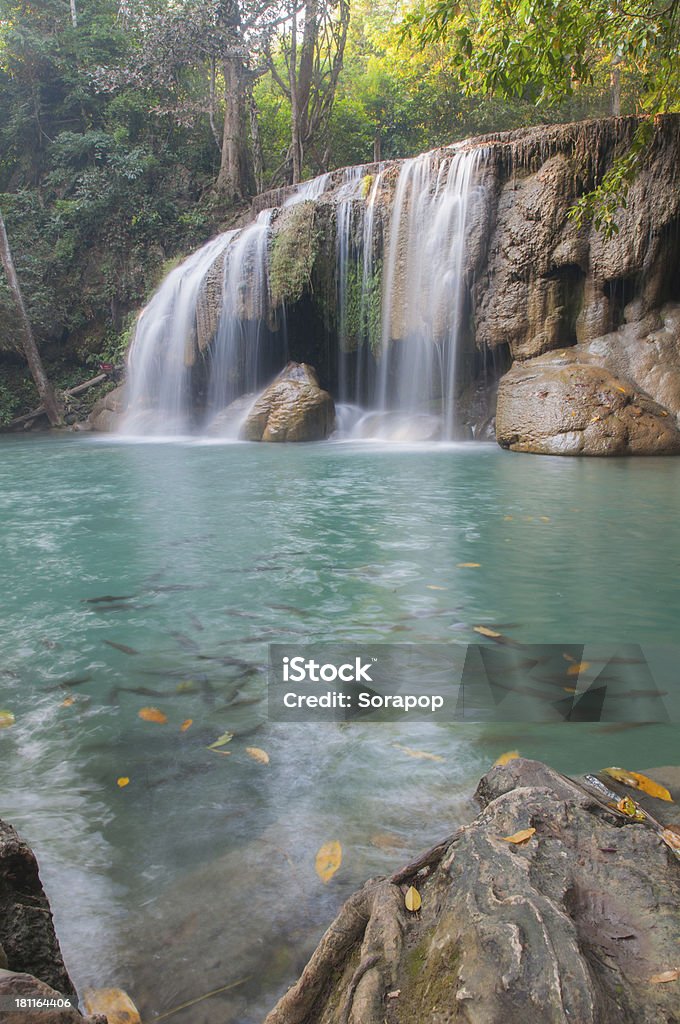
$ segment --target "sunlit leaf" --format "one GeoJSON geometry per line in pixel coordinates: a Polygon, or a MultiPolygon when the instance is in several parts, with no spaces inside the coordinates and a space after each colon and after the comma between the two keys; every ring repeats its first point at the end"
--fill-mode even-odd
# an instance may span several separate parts
{"type": "Polygon", "coordinates": [[[662,984],[672,982],[678,980],[680,977],[680,969],[675,968],[654,975],[649,978],[649,982],[653,984],[662,984]]]}
{"type": "Polygon", "coordinates": [[[630,797],[623,797],[615,805],[620,812],[632,818],[637,821],[642,821],[646,820],[646,815],[630,797]]]}
{"type": "Polygon", "coordinates": [[[342,861],[342,848],[340,842],[336,840],[332,840],[322,845],[316,854],[315,863],[315,869],[317,874],[325,884],[327,883],[340,868],[342,861]]]}
{"type": "Polygon", "coordinates": [[[525,842],[531,838],[535,834],[536,830],[535,828],[531,827],[519,831],[510,836],[500,837],[506,842],[517,845],[525,842]]]}
{"type": "Polygon", "coordinates": [[[632,773],[624,769],[616,767],[610,767],[602,770],[602,773],[619,782],[632,787],[633,788],[637,788],[637,784],[632,773]]]}
{"type": "Polygon", "coordinates": [[[130,778],[125,776],[117,778],[117,785],[121,788],[126,787],[130,782],[130,778]]]}
{"type": "Polygon", "coordinates": [[[636,772],[631,772],[631,774],[636,781],[638,789],[653,797],[669,802],[673,802],[673,798],[668,790],[658,783],[644,775],[636,772]]]}
{"type": "Polygon", "coordinates": [[[141,1024],[141,1019],[138,1011],[131,999],[123,990],[114,988],[86,990],[83,997],[84,1008],[88,1014],[104,1014],[107,1018],[109,1024],[141,1024]]]}
{"type": "Polygon", "coordinates": [[[418,911],[422,905],[422,901],[419,891],[412,885],[406,892],[404,901],[407,910],[414,912],[418,911]]]}
{"type": "Polygon", "coordinates": [[[481,563],[471,562],[464,562],[459,564],[458,562],[457,567],[462,568],[476,568],[481,567],[481,563]]]}
{"type": "MultiPolygon", "coordinates": [[[[233,738],[233,733],[229,732],[225,732],[215,741],[210,745],[209,745],[208,749],[215,750],[229,743],[233,738]]],[[[190,725],[192,720],[188,720],[190,725]]],[[[188,728],[189,724],[185,727],[188,728]]]]}
{"type": "Polygon", "coordinates": [[[165,724],[169,721],[167,717],[160,709],[153,707],[144,707],[138,711],[139,718],[145,721],[161,724],[165,724]]]}
{"type": "Polygon", "coordinates": [[[570,665],[568,669],[566,674],[569,676],[578,676],[582,672],[584,672],[590,668],[590,663],[583,661],[585,662],[580,662],[570,665]]]}
{"type": "Polygon", "coordinates": [[[246,747],[246,752],[252,759],[261,764],[265,765],[269,764],[270,760],[269,755],[263,749],[256,747],[246,747]]]}
{"type": "Polygon", "coordinates": [[[492,638],[500,638],[502,634],[496,631],[485,626],[474,626],[473,629],[476,632],[481,635],[492,638]]]}
{"type": "Polygon", "coordinates": [[[15,718],[14,714],[10,711],[6,710],[0,710],[0,729],[6,728],[10,727],[15,724],[15,718]]]}
{"type": "Polygon", "coordinates": [[[511,761],[520,757],[519,750],[511,750],[501,754],[494,762],[494,766],[503,766],[507,764],[511,761]]]}
{"type": "Polygon", "coordinates": [[[653,797],[669,802],[673,802],[673,799],[669,791],[663,786],[643,774],[615,767],[603,769],[603,773],[619,782],[632,788],[638,789],[653,797]]]}
{"type": "Polygon", "coordinates": [[[400,744],[395,743],[393,746],[408,756],[415,758],[429,760],[437,762],[442,762],[445,760],[442,756],[419,750],[414,749],[400,744]]]}
{"type": "Polygon", "coordinates": [[[193,723],[193,719],[187,719],[181,724],[180,729],[181,732],[186,732],[190,728],[193,723]]]}

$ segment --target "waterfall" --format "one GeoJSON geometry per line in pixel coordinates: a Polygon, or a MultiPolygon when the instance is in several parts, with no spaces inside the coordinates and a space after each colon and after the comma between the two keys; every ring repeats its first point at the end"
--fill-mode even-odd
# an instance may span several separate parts
{"type": "MultiPolygon", "coordinates": [[[[333,205],[335,228],[335,295],[326,297],[338,355],[336,388],[340,434],[391,439],[456,438],[458,427],[456,412],[461,342],[468,338],[468,239],[483,191],[478,182],[484,149],[463,151],[439,150],[402,163],[388,211],[385,202],[393,186],[393,166],[356,167],[320,176],[297,187],[284,204],[285,208],[312,199],[333,205]]],[[[235,420],[235,400],[254,394],[277,373],[289,358],[285,308],[272,309],[269,276],[274,210],[265,210],[248,227],[223,233],[202,247],[169,274],[140,316],[129,354],[129,408],[124,427],[125,433],[180,434],[196,430],[236,437],[240,420],[235,420]]],[[[291,343],[293,358],[299,358],[300,338],[291,343]]],[[[241,418],[248,412],[246,398],[238,404],[241,418]]]]}
{"type": "Polygon", "coordinates": [[[389,238],[384,266],[381,351],[376,406],[384,412],[390,410],[406,416],[441,416],[441,435],[449,440],[456,436],[456,406],[459,345],[465,325],[466,309],[465,279],[467,231],[474,208],[482,193],[473,184],[484,150],[478,149],[451,155],[424,154],[405,163],[399,176],[389,224],[389,238]]]}

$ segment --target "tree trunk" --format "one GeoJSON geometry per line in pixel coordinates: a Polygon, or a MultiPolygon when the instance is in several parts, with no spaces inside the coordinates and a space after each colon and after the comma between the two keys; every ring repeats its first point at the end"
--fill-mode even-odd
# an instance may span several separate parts
{"type": "Polygon", "coordinates": [[[45,373],[26,310],[12,257],[3,217],[0,210],[0,261],[2,262],[22,330],[22,347],[40,398],[52,426],[63,426],[63,412],[61,404],[45,373]]]}
{"type": "Polygon", "coordinates": [[[240,63],[238,56],[230,54],[223,58],[223,68],[225,88],[225,109],[220,170],[216,185],[218,190],[228,194],[231,198],[240,199],[248,192],[243,172],[246,162],[243,158],[243,151],[245,144],[242,110],[243,102],[243,87],[240,63]]]}
{"type": "Polygon", "coordinates": [[[70,6],[72,26],[76,29],[78,24],[77,13],[76,0],[70,0],[70,6]]]}
{"type": "Polygon", "coordinates": [[[382,137],[380,128],[377,128],[374,136],[373,155],[373,163],[379,163],[382,159],[382,137]]]}
{"type": "Polygon", "coordinates": [[[620,116],[621,112],[621,76],[618,57],[613,62],[610,77],[610,111],[612,116],[620,116]]]}

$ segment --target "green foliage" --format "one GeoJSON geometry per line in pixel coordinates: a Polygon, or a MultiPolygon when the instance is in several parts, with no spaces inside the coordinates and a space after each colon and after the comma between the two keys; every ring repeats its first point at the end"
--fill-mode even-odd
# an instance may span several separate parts
{"type": "Polygon", "coordinates": [[[292,305],[301,297],[310,281],[317,249],[317,239],[314,226],[315,210],[313,202],[302,202],[285,210],[276,226],[272,247],[270,266],[270,286],[272,303],[274,308],[284,305],[292,305]]]}

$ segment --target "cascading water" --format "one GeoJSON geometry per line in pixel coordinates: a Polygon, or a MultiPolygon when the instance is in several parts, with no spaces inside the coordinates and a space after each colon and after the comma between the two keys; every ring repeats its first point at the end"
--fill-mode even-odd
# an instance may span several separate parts
{"type": "MultiPolygon", "coordinates": [[[[303,183],[285,202],[285,207],[330,195],[335,208],[335,342],[338,353],[336,389],[340,435],[406,440],[456,437],[456,406],[460,341],[465,337],[467,301],[467,238],[483,192],[478,183],[482,149],[461,152],[436,151],[405,162],[400,170],[388,217],[382,200],[391,193],[386,167],[380,165],[369,176],[361,166],[303,183]]],[[[271,310],[269,271],[273,210],[263,210],[255,223],[212,240],[169,275],[141,315],[129,356],[129,409],[124,428],[127,433],[177,434],[200,428],[222,436],[237,436],[239,421],[234,420],[234,399],[252,394],[274,376],[289,358],[285,307],[271,310]]]]}
{"type": "Polygon", "coordinates": [[[441,157],[428,153],[407,162],[402,169],[394,198],[384,270],[381,352],[376,406],[383,411],[394,410],[402,416],[421,416],[420,431],[428,431],[426,416],[434,414],[441,417],[441,436],[451,440],[456,434],[456,408],[459,344],[465,323],[466,299],[465,279],[467,231],[473,209],[481,193],[472,186],[484,151],[479,149],[441,157]]]}

